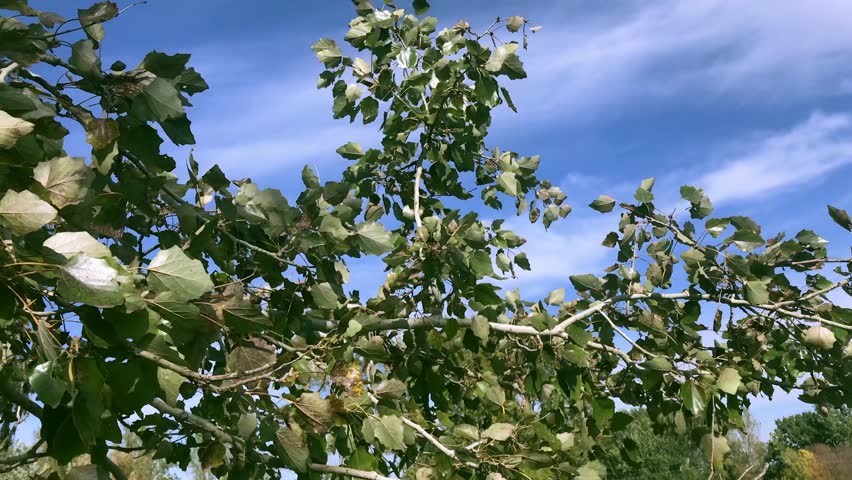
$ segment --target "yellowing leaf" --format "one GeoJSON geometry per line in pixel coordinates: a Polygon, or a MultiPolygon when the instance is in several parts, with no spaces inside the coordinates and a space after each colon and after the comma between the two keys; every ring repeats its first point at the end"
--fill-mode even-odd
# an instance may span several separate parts
{"type": "Polygon", "coordinates": [[[18,139],[30,133],[34,129],[34,124],[29,122],[12,116],[4,111],[0,110],[0,149],[8,149],[14,147],[18,139]]]}
{"type": "Polygon", "coordinates": [[[808,329],[805,334],[805,342],[811,345],[824,349],[831,349],[836,340],[834,333],[827,328],[819,325],[813,326],[808,329]]]}
{"type": "Polygon", "coordinates": [[[511,437],[514,431],[514,425],[506,423],[495,423],[488,427],[481,435],[484,438],[490,438],[499,441],[504,441],[511,437]]]}
{"type": "Polygon", "coordinates": [[[213,289],[213,284],[206,272],[204,266],[199,260],[190,259],[179,247],[175,246],[168,249],[159,251],[155,257],[148,266],[148,283],[150,290],[156,293],[167,292],[172,292],[176,299],[186,301],[196,299],[213,289]]]}
{"type": "Polygon", "coordinates": [[[112,255],[108,247],[94,238],[87,232],[61,232],[55,234],[46,240],[43,245],[53,251],[68,258],[72,257],[73,255],[81,253],[93,258],[97,258],[108,257],[112,255]]]}
{"type": "Polygon", "coordinates": [[[735,395],[741,383],[741,377],[738,371],[732,368],[723,368],[717,380],[716,385],[721,390],[731,395],[735,395]]]}
{"type": "Polygon", "coordinates": [[[49,161],[39,163],[34,170],[34,178],[49,192],[50,200],[56,207],[62,208],[68,205],[80,203],[86,196],[95,173],[88,167],[83,159],[65,156],[55,158],[49,161]]]}
{"type": "Polygon", "coordinates": [[[52,206],[28,190],[17,192],[9,189],[0,201],[0,223],[14,234],[24,235],[37,230],[54,220],[57,212],[52,206]]]}

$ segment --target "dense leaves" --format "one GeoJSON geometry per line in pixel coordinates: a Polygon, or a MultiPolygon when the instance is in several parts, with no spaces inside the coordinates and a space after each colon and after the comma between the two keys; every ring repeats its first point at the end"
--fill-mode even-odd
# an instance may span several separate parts
{"type": "MultiPolygon", "coordinates": [[[[849,259],[827,258],[826,241],[812,231],[772,236],[746,216],[715,218],[709,197],[696,186],[681,189],[689,211],[666,214],[654,205],[653,178],[641,181],[632,204],[603,194],[589,206],[613,217],[613,230],[603,241],[617,261],[603,272],[571,272],[570,283],[538,300],[501,288],[503,278],[535,267],[522,250],[524,242],[501,217],[522,215],[547,227],[571,214],[566,193],[536,175],[541,159],[487,145],[493,108],[514,107],[504,81],[526,78],[521,55],[535,29],[521,16],[501,18],[482,31],[463,21],[438,31],[438,20],[359,0],[343,44],[323,38],[310,47],[324,67],[316,85],[329,91],[331,116],[376,124],[383,138],[373,149],[340,139],[337,153],[350,163],[339,178],[322,183],[308,167],[302,173],[303,192],[293,200],[246,179],[229,179],[217,165],[203,173],[191,155],[184,173],[162,149],[161,131],[176,145],[195,142],[187,112],[189,97],[208,88],[186,54],[149,53],[131,70],[119,59],[104,71],[108,21],[120,13],[115,4],[105,1],[77,13],[82,29],[62,29],[56,18],[19,1],[0,3],[10,16],[0,18],[0,234],[0,337],[4,351],[0,378],[2,435],[12,434],[23,411],[39,418],[45,454],[64,464],[85,453],[102,470],[120,476],[105,454],[121,437],[120,424],[130,429],[157,458],[185,469],[194,454],[212,474],[239,480],[293,470],[306,479],[330,474],[368,478],[605,478],[599,442],[629,423],[615,402],[646,407],[658,427],[688,431],[707,446],[707,458],[720,465],[727,449],[726,432],[742,427],[742,413],[754,395],[799,389],[805,402],[839,406],[850,404],[850,312],[825,296],[848,293],[849,259]],[[373,293],[354,292],[347,284],[363,256],[378,256],[388,275],[373,293]],[[90,158],[69,158],[62,145],[69,134],[92,145],[90,158]],[[65,75],[37,75],[54,67],[65,75]]],[[[848,214],[832,206],[830,216],[848,230],[848,214]]],[[[426,14],[429,2],[415,1],[415,13],[426,14]]]]}

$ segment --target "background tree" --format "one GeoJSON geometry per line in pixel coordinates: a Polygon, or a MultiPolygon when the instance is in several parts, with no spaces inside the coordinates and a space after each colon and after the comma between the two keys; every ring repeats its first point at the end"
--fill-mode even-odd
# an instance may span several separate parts
{"type": "MultiPolygon", "coordinates": [[[[600,459],[607,469],[608,480],[633,479],[688,480],[697,479],[706,480],[711,470],[710,465],[698,442],[685,430],[673,431],[663,428],[651,419],[647,411],[639,409],[629,412],[632,421],[623,429],[600,441],[600,448],[606,454],[600,459]]],[[[722,470],[718,472],[718,478],[737,480],[748,480],[758,477],[765,464],[765,445],[757,437],[758,426],[747,410],[743,417],[744,431],[730,430],[726,436],[730,450],[726,456],[722,470]]]]}
{"type": "MultiPolygon", "coordinates": [[[[843,468],[843,462],[835,462],[831,449],[838,448],[838,452],[849,452],[848,446],[852,446],[852,412],[847,408],[807,412],[783,418],[777,421],[768,446],[767,460],[769,464],[767,479],[779,478],[792,475],[789,471],[795,469],[790,462],[797,465],[818,464],[820,459],[814,457],[813,452],[817,446],[824,446],[821,450],[821,456],[826,458],[828,463],[837,468],[843,468]],[[810,455],[799,455],[801,450],[811,450],[810,455]]],[[[847,458],[845,471],[852,467],[852,459],[847,458]]]]}
{"type": "MultiPolygon", "coordinates": [[[[338,154],[352,162],[340,177],[323,183],[306,167],[301,195],[290,200],[247,179],[229,179],[217,165],[203,173],[190,155],[185,178],[177,175],[177,161],[161,152],[162,133],[177,146],[195,143],[186,111],[192,96],[208,88],[185,54],[149,53],[133,69],[101,49],[110,20],[122,12],[113,2],[100,2],[68,19],[18,0],[0,2],[11,14],[0,19],[0,260],[0,341],[6,347],[0,379],[2,429],[12,434],[23,412],[38,418],[44,443],[36,452],[64,465],[85,457],[94,464],[74,467],[72,474],[126,476],[109,456],[127,426],[155,456],[186,470],[195,451],[206,471],[235,480],[292,471],[307,479],[329,474],[365,478],[599,478],[606,475],[598,441],[626,426],[613,401],[646,408],[655,424],[687,432],[702,445],[713,476],[722,473],[729,429],[744,428],[742,414],[754,395],[801,389],[806,402],[848,406],[852,384],[848,342],[852,311],[830,302],[829,292],[849,292],[849,259],[828,257],[825,239],[807,229],[791,237],[763,232],[754,220],[742,216],[712,217],[712,202],[699,187],[682,187],[689,213],[654,204],[653,178],[642,180],[633,199],[598,198],[589,207],[615,218],[602,246],[613,249],[616,263],[605,271],[571,276],[571,285],[534,300],[500,288],[500,281],[532,266],[523,251],[524,241],[499,217],[523,215],[545,227],[571,213],[563,191],[535,175],[541,159],[487,144],[493,108],[514,106],[504,81],[526,77],[520,53],[535,30],[522,16],[500,17],[483,30],[462,21],[440,31],[424,0],[413,1],[414,15],[394,5],[358,1],[343,46],[324,38],[311,47],[325,68],[316,84],[331,91],[333,117],[378,124],[383,140],[372,149],[342,139],[338,154]],[[388,276],[374,293],[347,289],[354,258],[379,256],[388,276]],[[83,134],[92,148],[91,158],[70,158],[62,148],[65,136],[83,134]]],[[[830,206],[829,213],[842,228],[852,229],[848,213],[830,206]]]]}

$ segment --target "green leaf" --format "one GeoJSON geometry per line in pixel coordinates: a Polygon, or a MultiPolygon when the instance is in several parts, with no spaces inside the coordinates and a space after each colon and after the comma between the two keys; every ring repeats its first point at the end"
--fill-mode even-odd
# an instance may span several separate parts
{"type": "Polygon", "coordinates": [[[672,371],[673,367],[670,361],[664,357],[659,356],[651,359],[643,363],[645,367],[651,370],[662,371],[672,371]]]}
{"type": "MultiPolygon", "coordinates": [[[[637,201],[643,204],[651,203],[655,198],[653,194],[650,190],[650,188],[646,188],[643,186],[641,186],[635,191],[634,197],[637,201]]],[[[653,185],[653,178],[649,180],[651,180],[651,185],[653,185]]],[[[643,185],[646,183],[643,181],[643,185]]]]}
{"type": "Polygon", "coordinates": [[[557,305],[561,304],[564,300],[565,296],[565,289],[563,288],[562,288],[551,291],[546,297],[545,302],[549,305],[557,305]]]}
{"type": "Polygon", "coordinates": [[[395,415],[383,415],[379,418],[373,417],[369,417],[365,419],[362,431],[369,442],[376,438],[385,448],[391,450],[403,450],[404,446],[404,427],[400,418],[395,415]]]}
{"type": "Polygon", "coordinates": [[[311,295],[318,308],[333,309],[338,306],[338,298],[332,286],[326,282],[327,283],[315,284],[310,289],[311,295]]]}
{"type": "Polygon", "coordinates": [[[240,436],[244,439],[249,439],[253,434],[258,427],[258,423],[257,416],[253,413],[245,413],[241,414],[238,422],[238,431],[240,436]]]}
{"type": "Polygon", "coordinates": [[[213,468],[215,468],[224,464],[227,449],[222,443],[214,442],[209,444],[200,452],[199,457],[203,471],[208,471],[213,468]]]}
{"type": "Polygon", "coordinates": [[[55,158],[49,161],[39,163],[33,171],[34,179],[42,185],[49,193],[50,200],[58,209],[69,205],[80,203],[86,197],[90,185],[94,177],[94,172],[88,167],[83,159],[65,156],[55,158]]]}
{"type": "Polygon", "coordinates": [[[698,416],[705,408],[706,402],[702,393],[698,386],[691,380],[687,380],[681,387],[680,392],[684,407],[690,411],[691,411],[694,416],[698,416]]]}
{"type": "Polygon", "coordinates": [[[185,71],[186,65],[190,58],[190,54],[178,54],[170,55],[156,51],[152,51],[146,55],[141,64],[140,67],[154,74],[158,77],[172,79],[178,76],[185,71]]]}
{"type": "Polygon", "coordinates": [[[38,17],[41,24],[48,28],[52,28],[56,25],[61,23],[66,22],[66,19],[62,16],[54,12],[39,12],[38,17]]]}
{"type": "Polygon", "coordinates": [[[705,454],[705,458],[710,462],[717,466],[721,466],[725,456],[730,450],[726,436],[718,436],[709,434],[702,437],[701,447],[705,454]]]}
{"type": "Polygon", "coordinates": [[[502,272],[506,272],[510,271],[511,267],[511,261],[508,255],[502,251],[498,253],[496,259],[496,263],[498,267],[502,272]]]}
{"type": "Polygon", "coordinates": [[[801,230],[796,236],[796,240],[805,245],[811,248],[816,249],[824,248],[829,242],[825,239],[821,237],[814,232],[810,230],[801,230]]]}
{"type": "Polygon", "coordinates": [[[277,431],[276,436],[277,442],[283,453],[287,461],[287,465],[297,472],[302,473],[307,472],[310,461],[310,453],[302,437],[301,428],[297,431],[287,427],[283,427],[277,431]]]}
{"type": "Polygon", "coordinates": [[[163,399],[170,405],[174,407],[176,406],[179,393],[179,387],[184,383],[185,379],[184,377],[174,371],[162,368],[158,368],[157,373],[157,379],[160,387],[164,394],[163,399]]]}
{"type": "Polygon", "coordinates": [[[717,380],[716,385],[718,389],[731,395],[735,395],[741,383],[741,377],[738,371],[733,368],[723,368],[717,380]]]}
{"type": "Polygon", "coordinates": [[[577,469],[577,475],[576,480],[606,480],[606,468],[603,464],[596,460],[584,465],[577,469]]]}
{"type": "Polygon", "coordinates": [[[503,44],[496,48],[489,59],[485,62],[485,69],[493,73],[502,74],[507,76],[511,79],[521,79],[526,77],[522,62],[515,52],[519,47],[517,43],[512,42],[503,44]]]}
{"type": "Polygon", "coordinates": [[[38,230],[55,219],[57,212],[52,206],[28,190],[17,192],[9,189],[0,201],[0,222],[6,228],[16,235],[24,235],[38,230]]]}
{"type": "Polygon", "coordinates": [[[90,445],[94,443],[100,426],[101,418],[105,408],[100,391],[93,391],[84,388],[77,391],[73,402],[72,409],[73,421],[82,442],[86,445],[90,445]]]}
{"type": "Polygon", "coordinates": [[[89,37],[98,42],[102,41],[104,37],[104,31],[102,23],[111,19],[117,16],[119,12],[117,5],[113,2],[105,1],[107,2],[99,2],[86,9],[78,9],[77,11],[80,22],[89,37]]]}
{"type": "Polygon", "coordinates": [[[69,385],[57,379],[54,375],[54,369],[57,364],[53,361],[49,361],[36,366],[29,378],[30,385],[40,401],[46,405],[56,409],[69,385]]]}
{"type": "Polygon", "coordinates": [[[15,146],[18,140],[32,131],[35,126],[33,123],[14,117],[0,109],[0,149],[9,149],[15,146]]]}
{"type": "Polygon", "coordinates": [[[339,218],[332,215],[327,215],[322,218],[319,230],[320,232],[329,235],[335,242],[342,242],[348,238],[350,234],[349,231],[344,228],[339,218]]]}
{"type": "Polygon", "coordinates": [[[848,231],[852,231],[852,220],[846,210],[839,209],[830,205],[828,207],[829,214],[834,221],[839,225],[848,231]]]}
{"type": "Polygon", "coordinates": [[[487,341],[489,336],[490,328],[490,324],[487,318],[480,315],[476,315],[472,320],[471,325],[471,329],[476,337],[480,338],[483,341],[487,341]]]}
{"type": "Polygon", "coordinates": [[[529,262],[528,258],[525,252],[520,252],[514,256],[514,263],[519,267],[527,271],[531,271],[531,266],[529,262]]]}
{"type": "Polygon", "coordinates": [[[351,84],[347,85],[344,95],[348,101],[353,102],[359,99],[363,94],[363,88],[356,83],[351,84]]]}
{"type": "Polygon", "coordinates": [[[761,246],[765,243],[762,237],[754,231],[741,229],[734,233],[728,240],[733,242],[739,249],[745,252],[749,252],[761,246]]]}
{"type": "Polygon", "coordinates": [[[361,223],[356,226],[355,233],[357,241],[362,251],[371,255],[379,255],[391,251],[394,247],[394,236],[379,223],[372,222],[370,223],[361,223]]]}
{"type": "Polygon", "coordinates": [[[340,147],[336,150],[337,153],[346,159],[355,160],[359,159],[364,153],[362,146],[359,143],[349,142],[344,145],[340,147]]]}
{"type": "Polygon", "coordinates": [[[412,4],[415,12],[418,15],[423,15],[427,13],[430,8],[430,3],[426,0],[413,0],[412,4]]]}
{"type": "Polygon", "coordinates": [[[95,258],[109,257],[112,255],[108,247],[95,239],[87,232],[61,232],[55,234],[47,239],[42,245],[59,254],[69,258],[77,254],[84,254],[90,257],[95,258]]]}
{"type": "Polygon", "coordinates": [[[333,40],[326,38],[321,39],[311,46],[311,50],[315,53],[318,59],[328,68],[333,68],[337,66],[341,63],[342,53],[340,49],[333,40]]]}
{"type": "Polygon", "coordinates": [[[401,398],[407,390],[406,384],[396,378],[383,381],[374,388],[374,392],[377,396],[381,397],[385,396],[393,398],[401,398]]]}
{"type": "Polygon", "coordinates": [[[98,54],[95,49],[95,45],[93,41],[89,39],[85,39],[74,43],[71,47],[71,55],[69,59],[69,64],[75,68],[83,77],[90,78],[97,78],[102,76],[101,67],[101,61],[98,54]]]}
{"type": "Polygon", "coordinates": [[[159,122],[163,130],[172,142],[176,145],[194,145],[196,142],[195,138],[191,130],[191,123],[185,114],[159,122]]]}
{"type": "Polygon", "coordinates": [[[350,190],[350,184],[343,182],[327,182],[323,187],[323,199],[331,205],[338,205],[346,199],[350,190]]]}
{"type": "Polygon", "coordinates": [[[144,121],[154,121],[161,122],[173,118],[184,116],[185,114],[182,103],[177,90],[167,79],[156,78],[143,89],[142,93],[134,98],[130,113],[137,118],[144,121]]]}
{"type": "Polygon", "coordinates": [[[179,247],[175,246],[165,250],[160,250],[148,266],[148,285],[150,290],[155,293],[172,292],[175,299],[186,301],[196,299],[213,289],[213,284],[200,260],[190,259],[179,247]]]}
{"type": "Polygon", "coordinates": [[[504,441],[508,439],[513,435],[515,427],[514,425],[506,423],[494,423],[487,428],[481,435],[484,438],[490,438],[499,441],[504,441]]]}
{"type": "Polygon", "coordinates": [[[470,267],[473,272],[480,276],[492,276],[494,275],[492,259],[487,251],[474,251],[469,258],[470,267]]]}
{"type": "Polygon", "coordinates": [[[307,188],[319,188],[320,186],[319,179],[311,168],[307,164],[303,168],[301,176],[303,183],[307,188]]]}
{"type": "Polygon", "coordinates": [[[377,118],[379,110],[379,103],[374,97],[368,97],[361,101],[360,106],[360,110],[362,114],[363,118],[363,123],[366,124],[373,122],[377,118]]]}
{"type": "Polygon", "coordinates": [[[745,299],[754,305],[769,304],[769,292],[767,288],[767,284],[763,281],[757,280],[746,281],[744,288],[745,299]]]}
{"type": "Polygon", "coordinates": [[[132,281],[126,275],[118,271],[116,267],[103,258],[93,258],[81,253],[71,257],[67,263],[61,267],[58,287],[58,293],[67,301],[84,303],[93,306],[105,308],[123,305],[125,298],[121,284],[132,281]]]}
{"type": "Polygon", "coordinates": [[[514,197],[518,196],[519,183],[514,173],[512,172],[504,172],[498,177],[497,182],[498,188],[503,192],[510,196],[514,197]]]}
{"type": "Polygon", "coordinates": [[[570,276],[569,279],[574,287],[578,291],[586,291],[590,290],[595,291],[599,291],[603,289],[603,284],[599,278],[591,274],[585,274],[579,275],[570,276]]]}
{"type": "Polygon", "coordinates": [[[690,211],[692,218],[702,219],[706,217],[713,211],[713,207],[708,197],[707,197],[702,189],[690,186],[682,186],[680,190],[682,198],[683,198],[691,203],[690,211]]]}
{"type": "Polygon", "coordinates": [[[588,205],[593,209],[601,213],[609,213],[614,209],[616,202],[614,198],[608,195],[602,195],[588,205]]]}

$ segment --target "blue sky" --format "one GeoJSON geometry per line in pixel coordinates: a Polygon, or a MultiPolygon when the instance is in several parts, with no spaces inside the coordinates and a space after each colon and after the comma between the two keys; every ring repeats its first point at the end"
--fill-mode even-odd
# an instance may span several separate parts
{"type": "MultiPolygon", "coordinates": [[[[829,240],[833,255],[848,254],[849,236],[827,218],[826,204],[852,209],[848,180],[852,171],[852,33],[852,4],[847,0],[749,0],[581,1],[577,0],[479,1],[432,0],[432,12],[447,27],[462,18],[483,27],[495,16],[523,15],[542,27],[523,57],[529,78],[509,86],[520,113],[498,113],[490,144],[529,155],[542,154],[542,175],[563,187],[575,212],[546,233],[540,225],[511,222],[530,240],[527,249],[534,271],[511,282],[529,296],[568,284],[568,275],[600,271],[612,254],[598,244],[618,219],[598,214],[585,206],[601,193],[628,200],[643,177],[656,176],[659,204],[676,206],[680,184],[703,186],[721,214],[746,214],[763,224],[767,233],[813,228],[829,240]]],[[[232,177],[248,177],[293,198],[301,186],[298,174],[305,163],[315,168],[323,180],[335,178],[346,164],[333,150],[351,139],[368,145],[377,141],[376,127],[331,120],[330,93],[313,88],[321,67],[308,48],[318,37],[342,38],[352,13],[349,0],[316,0],[306,3],[264,1],[230,2],[222,0],[149,0],[107,25],[104,65],[118,58],[133,66],[150,50],[192,53],[191,63],[206,77],[213,90],[195,97],[190,115],[198,143],[194,152],[203,169],[217,163],[232,177]]],[[[810,408],[791,396],[779,394],[771,401],[759,398],[752,409],[766,437],[776,418],[810,408]]],[[[67,13],[90,2],[52,0],[31,2],[37,7],[67,13]]],[[[367,266],[361,279],[380,279],[380,272],[367,266]]],[[[71,153],[89,155],[85,144],[71,144],[71,153]]],[[[186,158],[188,149],[173,151],[178,160],[186,158]]]]}

